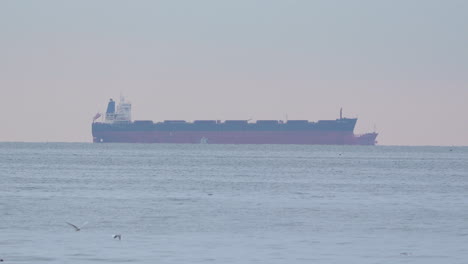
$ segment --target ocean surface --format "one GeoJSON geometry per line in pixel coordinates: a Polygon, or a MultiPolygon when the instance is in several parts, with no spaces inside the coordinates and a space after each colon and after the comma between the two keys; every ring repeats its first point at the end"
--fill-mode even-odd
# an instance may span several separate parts
{"type": "Polygon", "coordinates": [[[468,147],[322,146],[274,145],[206,145],[43,143],[0,143],[0,258],[6,263],[286,263],[468,263],[468,147]],[[79,225],[88,222],[78,233],[67,222],[79,225]],[[113,234],[121,234],[123,240],[113,239],[113,234]]]}

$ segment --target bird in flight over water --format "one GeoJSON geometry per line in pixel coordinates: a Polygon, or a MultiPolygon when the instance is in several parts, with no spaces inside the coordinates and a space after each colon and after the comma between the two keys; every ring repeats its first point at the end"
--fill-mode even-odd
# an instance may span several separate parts
{"type": "Polygon", "coordinates": [[[121,240],[121,235],[119,234],[115,234],[117,235],[113,235],[113,236],[114,239],[119,238],[117,239],[121,240]]]}
{"type": "Polygon", "coordinates": [[[72,226],[75,230],[76,231],[80,231],[81,229],[82,228],[89,222],[87,222],[83,223],[81,226],[81,227],[79,227],[75,225],[68,222],[65,222],[69,225],[72,226]]]}

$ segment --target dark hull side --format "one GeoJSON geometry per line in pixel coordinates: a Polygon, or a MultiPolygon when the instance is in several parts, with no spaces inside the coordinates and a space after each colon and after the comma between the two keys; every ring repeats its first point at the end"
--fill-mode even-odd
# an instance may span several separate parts
{"type": "Polygon", "coordinates": [[[375,145],[376,141],[377,133],[370,133],[362,135],[354,135],[353,132],[345,131],[105,131],[101,130],[97,131],[93,130],[93,142],[98,143],[168,143],[191,144],[293,144],[300,144],[341,145],[375,145]]]}

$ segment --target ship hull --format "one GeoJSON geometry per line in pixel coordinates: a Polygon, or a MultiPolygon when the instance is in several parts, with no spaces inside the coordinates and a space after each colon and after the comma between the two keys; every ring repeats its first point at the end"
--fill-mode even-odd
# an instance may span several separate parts
{"type": "Polygon", "coordinates": [[[355,135],[351,132],[343,131],[221,131],[126,131],[93,131],[93,141],[96,143],[165,143],[188,144],[201,144],[205,143],[210,144],[303,144],[312,145],[316,144],[325,145],[374,145],[376,142],[377,133],[370,133],[362,135],[355,135]]]}
{"type": "Polygon", "coordinates": [[[131,121],[131,104],[122,98],[116,109],[114,100],[109,101],[104,122],[94,122],[102,115],[98,114],[93,118],[92,128],[93,142],[98,143],[165,143],[188,144],[296,144],[349,145],[375,145],[377,133],[369,133],[362,135],[354,135],[354,129],[358,118],[343,118],[340,109],[340,118],[335,120],[320,120],[314,123],[307,120],[256,120],[256,122],[248,122],[251,120],[196,120],[189,122],[182,120],[166,120],[156,123],[150,120],[139,120],[131,121]]]}

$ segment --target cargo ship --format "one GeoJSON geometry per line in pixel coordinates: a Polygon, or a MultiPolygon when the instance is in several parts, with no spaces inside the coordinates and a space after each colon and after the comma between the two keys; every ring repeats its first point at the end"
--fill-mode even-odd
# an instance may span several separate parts
{"type": "Polygon", "coordinates": [[[168,143],[191,144],[310,144],[333,145],[375,145],[378,133],[374,132],[358,135],[353,133],[358,118],[343,118],[341,108],[339,118],[335,120],[320,120],[316,122],[305,120],[258,120],[254,122],[250,120],[197,120],[190,122],[183,120],[167,120],[159,122],[154,122],[150,120],[138,120],[132,121],[130,103],[122,98],[117,106],[115,101],[110,98],[105,115],[99,113],[94,116],[92,124],[92,130],[93,142],[98,143],[168,143]]]}

